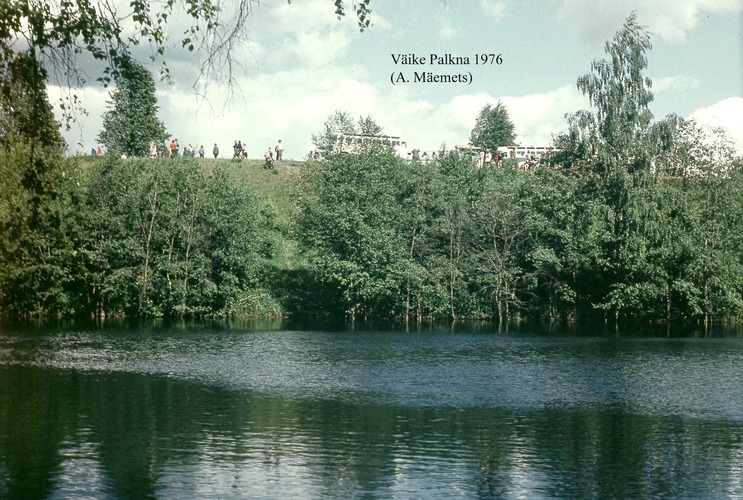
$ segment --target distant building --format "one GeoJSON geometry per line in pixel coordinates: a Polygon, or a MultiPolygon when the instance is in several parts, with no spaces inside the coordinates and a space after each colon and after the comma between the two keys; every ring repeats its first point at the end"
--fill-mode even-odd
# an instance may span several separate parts
{"type": "Polygon", "coordinates": [[[393,147],[397,155],[404,159],[408,157],[407,143],[398,136],[380,135],[350,134],[337,133],[332,135],[334,142],[332,147],[334,152],[354,153],[358,151],[361,145],[365,144],[374,143],[387,144],[393,147]]]}
{"type": "Polygon", "coordinates": [[[503,159],[510,159],[515,160],[520,164],[525,162],[538,161],[544,156],[552,153],[556,151],[556,148],[549,146],[502,146],[497,148],[497,151],[503,159]]]}

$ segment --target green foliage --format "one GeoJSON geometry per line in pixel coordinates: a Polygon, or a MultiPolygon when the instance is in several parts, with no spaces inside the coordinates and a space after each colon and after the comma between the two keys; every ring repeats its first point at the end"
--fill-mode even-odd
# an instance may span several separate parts
{"type": "Polygon", "coordinates": [[[470,143],[474,146],[494,151],[500,146],[504,146],[513,145],[515,140],[515,128],[509,117],[506,107],[500,101],[494,106],[487,104],[480,110],[476,119],[475,125],[470,134],[470,143]]]}
{"type": "Polygon", "coordinates": [[[487,172],[483,192],[476,206],[474,217],[477,221],[478,260],[481,271],[476,278],[483,290],[487,292],[497,318],[504,322],[514,312],[553,320],[575,316],[576,298],[575,272],[580,256],[575,230],[578,210],[574,202],[578,185],[575,178],[550,168],[538,168],[529,175],[513,168],[497,169],[487,172]]]}
{"type": "Polygon", "coordinates": [[[336,110],[324,123],[322,132],[312,135],[312,141],[317,151],[326,154],[332,153],[336,145],[339,134],[351,134],[380,135],[383,130],[381,126],[377,124],[371,116],[360,117],[355,121],[350,113],[336,110]]]}
{"type": "Polygon", "coordinates": [[[651,115],[647,107],[652,100],[651,81],[641,73],[647,66],[646,52],[651,47],[648,33],[638,25],[634,12],[604,49],[610,59],[593,61],[590,72],[577,80],[577,87],[587,96],[597,112],[582,111],[569,117],[570,132],[561,145],[567,147],[568,162],[574,164],[576,159],[585,166],[580,169],[589,181],[584,193],[597,203],[599,220],[588,220],[590,228],[601,228],[596,239],[590,239],[596,246],[589,254],[597,258],[590,266],[601,270],[594,285],[584,291],[594,305],[618,317],[620,313],[634,315],[640,310],[646,310],[658,301],[658,290],[662,290],[654,269],[647,258],[660,220],[650,177],[654,148],[650,126],[651,115]]]}
{"type": "Polygon", "coordinates": [[[605,179],[608,189],[616,191],[610,196],[621,197],[622,184],[627,180],[626,174],[633,174],[639,171],[649,171],[651,154],[649,126],[652,116],[648,107],[653,98],[650,79],[642,74],[647,66],[646,51],[651,48],[648,33],[636,23],[636,16],[633,12],[611,42],[606,43],[605,50],[610,59],[595,60],[591,66],[591,72],[578,78],[577,87],[585,94],[596,111],[582,111],[568,117],[570,131],[565,146],[580,150],[580,156],[590,164],[589,168],[605,179]]]}
{"type": "Polygon", "coordinates": [[[401,186],[404,182],[402,161],[386,148],[372,147],[358,155],[339,154],[332,156],[322,163],[313,188],[314,196],[306,205],[301,222],[300,242],[307,251],[323,282],[331,284],[339,289],[344,311],[352,315],[375,312],[385,315],[394,313],[404,269],[402,262],[405,255],[398,224],[403,214],[399,202],[401,186]]]}
{"type": "Polygon", "coordinates": [[[589,98],[596,111],[581,111],[569,117],[570,132],[557,140],[561,151],[555,161],[581,176],[583,183],[576,200],[582,211],[577,228],[582,248],[576,289],[579,311],[586,315],[603,310],[606,317],[661,318],[666,320],[702,318],[731,314],[738,306],[735,279],[719,267],[731,240],[719,240],[724,231],[720,221],[736,211],[723,208],[731,183],[723,180],[734,166],[733,144],[718,131],[707,131],[674,115],[654,124],[648,106],[652,100],[651,81],[642,74],[647,66],[646,52],[651,48],[649,34],[637,24],[634,13],[605,49],[610,59],[593,61],[590,73],[578,78],[578,86],[589,98]]]}
{"type": "Polygon", "coordinates": [[[225,171],[217,171],[209,178],[193,160],[153,160],[109,161],[89,178],[89,186],[81,210],[88,215],[77,234],[76,243],[85,259],[82,280],[89,284],[85,299],[99,313],[125,313],[140,316],[229,316],[250,310],[260,297],[259,269],[262,258],[261,217],[256,197],[235,183],[225,171]]]}
{"type": "Polygon", "coordinates": [[[62,154],[64,143],[51,108],[46,99],[45,82],[39,78],[39,65],[33,59],[23,56],[4,67],[0,87],[0,201],[0,307],[7,312],[21,311],[59,310],[64,307],[66,299],[60,288],[67,277],[63,265],[66,248],[59,230],[60,214],[56,201],[59,196],[59,185],[64,174],[62,154]]]}
{"type": "Polygon", "coordinates": [[[157,117],[158,110],[155,83],[149,71],[138,63],[132,61],[119,76],[117,80],[117,87],[110,93],[109,110],[103,114],[103,127],[97,139],[100,143],[106,146],[108,151],[120,155],[145,157],[149,154],[151,141],[160,146],[168,136],[164,125],[157,117]]]}
{"type": "Polygon", "coordinates": [[[467,158],[456,154],[447,155],[433,164],[407,163],[400,159],[387,146],[370,146],[357,154],[336,154],[317,166],[320,170],[310,189],[314,196],[306,202],[299,226],[300,245],[308,257],[310,269],[317,272],[319,282],[339,293],[329,297],[326,312],[338,311],[353,316],[390,316],[406,318],[476,316],[480,314],[479,300],[473,290],[472,275],[474,267],[469,250],[470,203],[477,192],[478,175],[467,158]]]}
{"type": "Polygon", "coordinates": [[[605,51],[610,58],[595,60],[591,66],[591,73],[578,77],[577,86],[588,97],[591,104],[596,107],[596,115],[590,117],[590,121],[594,124],[601,146],[608,148],[614,156],[635,154],[635,139],[643,134],[653,116],[647,108],[653,98],[650,79],[641,75],[647,66],[646,52],[652,47],[649,34],[645,29],[637,24],[634,11],[626,20],[623,26],[611,42],[605,43],[605,51]]]}
{"type": "MultiPolygon", "coordinates": [[[[35,253],[21,252],[15,266],[3,275],[0,290],[5,314],[24,315],[32,313],[71,315],[111,315],[191,317],[250,315],[280,315],[283,310],[264,281],[263,271],[274,256],[269,220],[252,191],[236,183],[232,175],[220,169],[208,174],[194,160],[109,160],[88,170],[72,168],[58,183],[59,194],[46,216],[57,225],[48,224],[32,234],[35,253]]],[[[4,255],[15,248],[6,245],[4,255]]]]}
{"type": "Polygon", "coordinates": [[[358,133],[366,135],[376,136],[382,134],[383,128],[375,122],[371,115],[367,115],[366,117],[358,117],[358,133]]]}

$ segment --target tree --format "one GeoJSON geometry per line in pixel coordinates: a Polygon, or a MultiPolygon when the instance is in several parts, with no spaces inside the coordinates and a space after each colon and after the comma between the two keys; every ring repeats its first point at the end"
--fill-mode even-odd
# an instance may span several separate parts
{"type": "Polygon", "coordinates": [[[40,76],[41,67],[37,61],[24,55],[20,55],[5,66],[0,66],[0,146],[7,150],[24,142],[29,148],[28,163],[22,167],[25,186],[41,196],[46,188],[43,178],[53,162],[52,158],[59,158],[64,148],[65,144],[47,97],[45,80],[40,76]]]}
{"type": "Polygon", "coordinates": [[[470,134],[470,143],[474,146],[495,151],[500,146],[512,145],[515,140],[515,127],[509,117],[506,107],[499,101],[495,106],[488,104],[483,107],[478,114],[475,125],[470,134]]]}
{"type": "MultiPolygon", "coordinates": [[[[523,303],[528,314],[553,321],[575,317],[576,304],[575,283],[575,271],[581,258],[586,258],[579,250],[579,246],[585,242],[576,235],[577,216],[583,209],[575,204],[575,191],[580,184],[580,180],[559,170],[546,166],[540,166],[533,170],[522,172],[523,179],[514,179],[521,185],[517,195],[517,204],[520,208],[519,216],[521,229],[525,234],[520,248],[517,262],[522,271],[523,279],[514,283],[518,300],[523,303]]],[[[508,169],[495,169],[488,175],[505,176],[508,169]]],[[[510,189],[506,184],[504,194],[496,193],[496,200],[501,200],[510,189]]],[[[506,227],[514,223],[506,221],[506,227]]],[[[512,305],[519,306],[515,300],[512,305]]]]}
{"type": "Polygon", "coordinates": [[[657,197],[650,174],[655,152],[650,125],[652,115],[647,107],[653,98],[651,90],[652,82],[642,74],[647,66],[646,52],[651,48],[649,33],[636,22],[636,14],[632,13],[611,41],[605,43],[605,51],[610,58],[593,60],[591,72],[578,78],[577,86],[588,98],[595,111],[581,111],[568,118],[570,132],[566,144],[582,151],[588,177],[581,196],[587,197],[585,204],[599,203],[595,216],[584,221],[593,228],[602,228],[599,232],[585,228],[598,236],[596,253],[590,252],[596,258],[591,267],[601,271],[586,289],[592,302],[618,319],[621,313],[633,314],[661,301],[662,287],[659,283],[657,262],[652,261],[654,241],[658,236],[662,219],[657,197]]]}
{"type": "Polygon", "coordinates": [[[322,132],[318,134],[312,134],[312,141],[316,150],[324,154],[328,154],[336,148],[338,141],[340,135],[353,134],[374,135],[380,135],[383,129],[374,120],[369,114],[365,117],[359,117],[357,121],[353,119],[350,113],[336,110],[324,123],[322,132]]]}
{"type": "Polygon", "coordinates": [[[439,241],[438,250],[438,261],[435,265],[447,290],[449,319],[456,320],[472,312],[470,296],[467,290],[471,265],[471,254],[469,242],[472,231],[472,222],[468,210],[471,206],[476,192],[480,190],[478,176],[481,171],[472,169],[470,159],[463,155],[454,153],[441,156],[438,162],[442,182],[436,195],[439,205],[433,223],[439,241]]]}
{"type": "Polygon", "coordinates": [[[255,312],[261,308],[265,294],[260,289],[260,269],[264,261],[265,233],[258,198],[221,168],[207,173],[190,159],[149,161],[144,159],[127,160],[126,168],[120,168],[120,159],[109,158],[86,171],[77,171],[74,186],[81,186],[65,220],[67,239],[73,242],[78,257],[68,262],[69,273],[76,282],[76,309],[86,314],[182,317],[229,316],[255,312]]]}
{"type": "Polygon", "coordinates": [[[382,134],[383,128],[378,124],[374,120],[370,114],[365,117],[359,117],[358,122],[358,129],[360,134],[367,135],[377,136],[382,134]]]}
{"type": "Polygon", "coordinates": [[[644,140],[652,115],[648,108],[653,99],[651,79],[642,75],[648,64],[646,52],[652,48],[649,33],[637,23],[634,11],[611,41],[605,44],[605,51],[610,59],[596,59],[591,65],[591,72],[578,78],[577,85],[597,112],[581,112],[569,118],[570,126],[582,129],[580,136],[600,149],[592,151],[599,155],[599,166],[606,174],[615,168],[623,169],[647,168],[648,150],[638,143],[644,140]]]}
{"type": "Polygon", "coordinates": [[[528,180],[515,169],[498,169],[495,175],[487,176],[482,194],[476,202],[473,213],[476,230],[476,254],[479,270],[477,279],[485,294],[491,298],[493,306],[499,325],[510,322],[512,306],[521,306],[518,290],[528,275],[519,264],[519,258],[524,253],[523,246],[528,236],[523,223],[520,192],[522,188],[521,183],[528,180]]]}
{"type": "Polygon", "coordinates": [[[656,154],[654,167],[657,175],[663,175],[681,178],[685,186],[690,178],[709,176],[723,178],[728,177],[735,158],[735,145],[724,129],[700,126],[694,119],[685,120],[673,113],[653,126],[652,135],[658,150],[656,154]]]}
{"type": "Polygon", "coordinates": [[[65,279],[64,269],[60,268],[58,256],[68,248],[59,233],[60,219],[58,200],[64,162],[63,157],[64,143],[47,97],[45,81],[39,76],[39,64],[30,57],[20,55],[4,67],[0,67],[0,173],[0,270],[0,308],[8,312],[12,311],[22,315],[46,307],[53,311],[65,300],[60,288],[65,279]]]}
{"type": "Polygon", "coordinates": [[[408,236],[401,228],[401,222],[407,218],[400,197],[407,192],[402,160],[378,144],[363,145],[359,154],[349,155],[341,154],[331,155],[320,167],[311,189],[312,197],[305,201],[299,224],[299,242],[319,278],[321,284],[337,291],[333,299],[340,304],[324,304],[324,308],[339,309],[352,317],[377,315],[392,316],[400,311],[403,299],[408,248],[408,236]]]}
{"type": "Polygon", "coordinates": [[[109,151],[134,156],[143,157],[147,155],[149,150],[149,144],[152,140],[157,144],[161,144],[168,136],[164,125],[156,116],[158,110],[154,79],[148,70],[141,65],[134,62],[127,67],[119,76],[116,89],[110,94],[112,100],[108,103],[110,109],[103,114],[103,128],[97,139],[102,144],[106,146],[109,151]]]}

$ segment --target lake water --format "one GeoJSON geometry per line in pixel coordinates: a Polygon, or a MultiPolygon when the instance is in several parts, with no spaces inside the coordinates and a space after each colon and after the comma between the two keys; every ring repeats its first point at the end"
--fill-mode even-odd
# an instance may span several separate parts
{"type": "Polygon", "coordinates": [[[743,338],[616,337],[603,334],[543,335],[523,331],[506,334],[462,327],[453,332],[340,331],[287,329],[268,324],[175,326],[144,324],[136,326],[18,328],[0,325],[0,498],[429,498],[611,498],[624,497],[743,498],[743,338]]]}

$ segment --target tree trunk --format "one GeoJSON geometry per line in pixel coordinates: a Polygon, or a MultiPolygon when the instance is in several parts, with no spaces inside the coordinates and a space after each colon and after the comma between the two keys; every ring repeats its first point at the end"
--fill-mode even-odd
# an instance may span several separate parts
{"type": "Polygon", "coordinates": [[[142,284],[140,288],[139,301],[139,309],[140,315],[146,302],[150,276],[150,262],[152,251],[151,245],[158,208],[158,186],[156,182],[150,204],[150,217],[149,224],[143,230],[145,239],[143,271],[142,284]]]}

